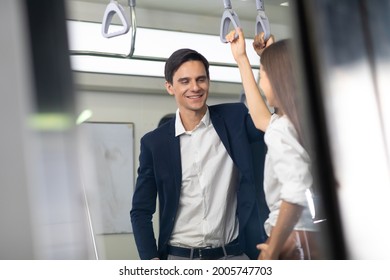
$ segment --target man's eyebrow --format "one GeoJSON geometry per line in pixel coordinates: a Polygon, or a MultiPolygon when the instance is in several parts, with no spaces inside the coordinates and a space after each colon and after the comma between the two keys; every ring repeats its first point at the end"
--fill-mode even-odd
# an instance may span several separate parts
{"type": "Polygon", "coordinates": [[[196,79],[198,80],[199,79],[207,79],[207,75],[202,75],[200,77],[199,75],[196,79]]]}
{"type": "Polygon", "coordinates": [[[187,80],[190,78],[186,77],[180,77],[182,78],[178,78],[177,81],[180,82],[185,81],[183,80],[187,80]]]}
{"type": "MultiPolygon", "coordinates": [[[[180,77],[182,78],[178,78],[177,81],[177,82],[181,82],[190,80],[192,78],[188,77],[180,77]]],[[[207,79],[207,75],[201,75],[197,77],[196,76],[195,80],[203,79],[207,79]]]]}

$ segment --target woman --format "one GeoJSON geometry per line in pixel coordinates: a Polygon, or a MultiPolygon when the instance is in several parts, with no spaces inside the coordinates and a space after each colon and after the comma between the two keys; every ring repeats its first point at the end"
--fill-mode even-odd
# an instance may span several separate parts
{"type": "Polygon", "coordinates": [[[302,144],[301,126],[298,121],[296,98],[297,85],[293,73],[293,67],[290,52],[290,40],[284,40],[274,42],[273,36],[264,44],[254,44],[255,50],[261,54],[260,79],[260,86],[267,100],[268,105],[275,108],[275,113],[271,114],[258,89],[245,49],[244,33],[238,28],[226,36],[227,41],[231,43],[232,53],[239,67],[250,114],[257,128],[265,132],[264,138],[268,149],[265,162],[264,175],[264,187],[266,198],[270,211],[269,216],[265,223],[265,229],[269,237],[265,244],[259,244],[257,248],[261,250],[259,259],[318,259],[317,245],[314,239],[316,228],[312,221],[306,198],[306,191],[312,186],[312,176],[310,170],[310,159],[302,144]],[[263,50],[259,50],[259,46],[264,46],[263,50]],[[237,31],[238,38],[233,37],[237,31]]]}

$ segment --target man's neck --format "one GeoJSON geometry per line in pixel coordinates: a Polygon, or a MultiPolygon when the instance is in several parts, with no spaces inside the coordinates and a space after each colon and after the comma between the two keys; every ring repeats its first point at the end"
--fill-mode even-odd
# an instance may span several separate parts
{"type": "Polygon", "coordinates": [[[192,131],[199,123],[201,121],[207,110],[207,107],[205,107],[204,110],[196,111],[191,111],[181,112],[180,110],[180,117],[183,125],[186,131],[192,131]]]}

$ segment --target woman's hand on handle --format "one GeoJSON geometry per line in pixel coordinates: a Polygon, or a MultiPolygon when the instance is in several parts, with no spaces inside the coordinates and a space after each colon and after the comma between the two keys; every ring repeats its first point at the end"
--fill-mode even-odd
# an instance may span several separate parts
{"type": "Polygon", "coordinates": [[[231,45],[231,50],[234,58],[237,63],[240,58],[245,58],[246,56],[246,51],[245,38],[242,29],[238,27],[234,30],[233,30],[226,35],[226,39],[231,45]],[[239,36],[234,36],[237,34],[239,36]]]}
{"type": "Polygon", "coordinates": [[[260,57],[265,48],[272,44],[275,40],[273,35],[272,34],[266,42],[264,38],[265,33],[263,31],[255,36],[253,43],[253,47],[256,52],[260,57]]]}

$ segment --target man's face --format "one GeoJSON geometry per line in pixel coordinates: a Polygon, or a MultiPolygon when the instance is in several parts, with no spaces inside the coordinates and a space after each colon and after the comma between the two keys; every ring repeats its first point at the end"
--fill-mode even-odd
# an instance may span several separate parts
{"type": "Polygon", "coordinates": [[[193,111],[204,111],[206,108],[206,103],[208,95],[209,87],[209,80],[206,73],[205,67],[201,61],[187,61],[180,66],[173,76],[173,80],[172,84],[166,82],[165,86],[169,94],[174,95],[179,108],[180,112],[193,111]]]}

